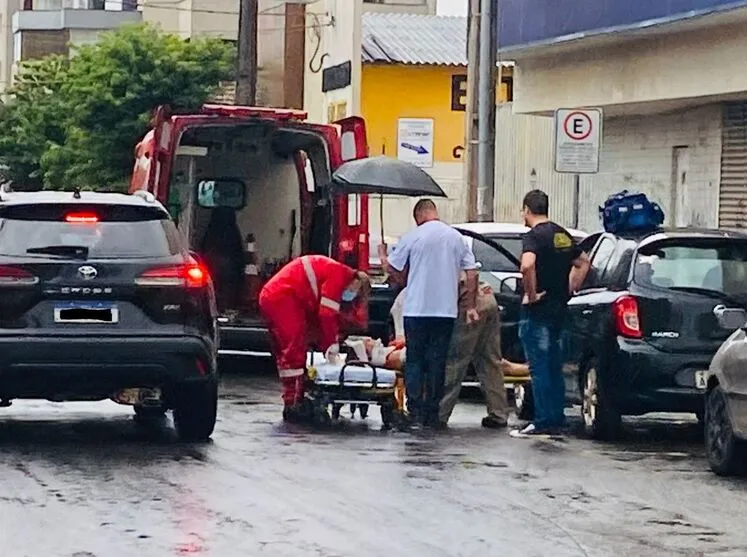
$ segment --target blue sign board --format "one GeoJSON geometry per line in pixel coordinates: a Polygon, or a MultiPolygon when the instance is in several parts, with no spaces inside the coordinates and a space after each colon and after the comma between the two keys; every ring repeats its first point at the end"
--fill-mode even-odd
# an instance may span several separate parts
{"type": "Polygon", "coordinates": [[[595,34],[633,29],[647,25],[661,24],[747,6],[747,0],[500,0],[499,5],[499,20],[500,30],[498,40],[501,49],[508,49],[538,43],[549,43],[562,38],[585,33],[595,34]]]}

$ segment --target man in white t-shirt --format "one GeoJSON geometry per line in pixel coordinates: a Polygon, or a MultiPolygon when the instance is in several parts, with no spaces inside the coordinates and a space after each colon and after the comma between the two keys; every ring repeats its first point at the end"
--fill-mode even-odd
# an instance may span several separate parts
{"type": "Polygon", "coordinates": [[[418,227],[401,238],[394,252],[387,259],[385,246],[379,247],[382,262],[394,281],[407,286],[403,310],[407,350],[405,377],[409,413],[415,424],[431,427],[439,427],[439,404],[444,395],[445,369],[450,340],[458,313],[459,281],[462,270],[467,272],[467,308],[466,317],[470,322],[479,318],[476,308],[477,278],[475,258],[458,231],[439,220],[437,208],[432,200],[426,199],[417,202],[413,216],[418,227]]]}

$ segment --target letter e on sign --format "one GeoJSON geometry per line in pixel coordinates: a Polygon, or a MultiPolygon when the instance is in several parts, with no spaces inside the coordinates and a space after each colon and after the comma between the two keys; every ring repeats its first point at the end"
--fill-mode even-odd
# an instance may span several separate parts
{"type": "Polygon", "coordinates": [[[555,114],[555,170],[562,173],[585,174],[592,174],[599,172],[599,159],[601,146],[603,117],[601,109],[558,109],[555,114]]]}

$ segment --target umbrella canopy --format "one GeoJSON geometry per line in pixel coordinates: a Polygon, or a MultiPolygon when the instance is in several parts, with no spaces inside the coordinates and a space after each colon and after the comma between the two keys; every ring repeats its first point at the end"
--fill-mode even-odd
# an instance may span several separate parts
{"type": "Polygon", "coordinates": [[[386,156],[378,156],[346,162],[335,171],[332,178],[332,188],[337,192],[349,194],[374,194],[412,196],[446,197],[445,193],[429,174],[420,168],[410,163],[386,156]]]}

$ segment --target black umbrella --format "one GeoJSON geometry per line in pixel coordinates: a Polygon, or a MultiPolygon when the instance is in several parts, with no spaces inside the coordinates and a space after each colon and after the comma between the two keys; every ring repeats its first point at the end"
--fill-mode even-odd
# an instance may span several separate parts
{"type": "Polygon", "coordinates": [[[410,163],[386,156],[378,156],[346,162],[335,171],[332,178],[332,188],[339,193],[354,194],[371,194],[411,196],[446,197],[445,193],[429,174],[420,168],[410,163]]]}

